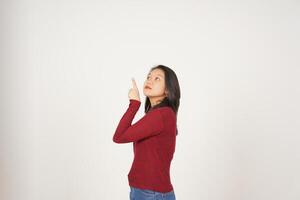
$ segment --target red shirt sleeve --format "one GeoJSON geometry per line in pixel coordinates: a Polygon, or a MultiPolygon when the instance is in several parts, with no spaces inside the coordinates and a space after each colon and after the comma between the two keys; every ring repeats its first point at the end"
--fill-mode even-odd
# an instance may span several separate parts
{"type": "Polygon", "coordinates": [[[155,109],[147,113],[139,120],[134,124],[131,124],[140,106],[141,102],[137,100],[131,99],[130,100],[129,106],[128,108],[120,120],[113,137],[113,141],[116,143],[126,143],[133,142],[152,136],[159,134],[163,129],[164,128],[162,116],[159,109],[155,109]]]}

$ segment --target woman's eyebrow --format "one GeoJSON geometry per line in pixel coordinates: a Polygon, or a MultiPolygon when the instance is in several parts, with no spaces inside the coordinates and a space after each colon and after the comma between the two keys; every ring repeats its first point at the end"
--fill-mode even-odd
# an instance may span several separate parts
{"type": "MultiPolygon", "coordinates": [[[[156,75],[159,76],[163,78],[163,76],[159,74],[156,75]]],[[[150,73],[149,73],[148,76],[152,74],[150,73]]]]}

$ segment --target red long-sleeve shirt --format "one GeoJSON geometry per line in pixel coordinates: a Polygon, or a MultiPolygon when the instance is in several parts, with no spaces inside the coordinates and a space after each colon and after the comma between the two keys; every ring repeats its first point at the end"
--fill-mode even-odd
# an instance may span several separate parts
{"type": "Polygon", "coordinates": [[[170,167],[174,152],[175,152],[176,136],[176,114],[171,108],[166,106],[152,109],[139,120],[135,123],[131,124],[140,106],[141,102],[137,100],[131,99],[128,108],[122,117],[116,129],[113,139],[114,143],[126,143],[133,142],[134,158],[130,171],[128,174],[128,182],[130,186],[145,189],[153,190],[159,192],[169,192],[173,190],[170,178],[170,167]]]}

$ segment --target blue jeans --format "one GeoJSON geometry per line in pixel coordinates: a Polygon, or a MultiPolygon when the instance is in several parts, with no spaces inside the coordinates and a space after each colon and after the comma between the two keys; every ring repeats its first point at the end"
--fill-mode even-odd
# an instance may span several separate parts
{"type": "Polygon", "coordinates": [[[141,189],[133,187],[130,186],[130,200],[176,200],[174,191],[172,190],[171,192],[163,193],[158,192],[151,190],[141,189]]]}

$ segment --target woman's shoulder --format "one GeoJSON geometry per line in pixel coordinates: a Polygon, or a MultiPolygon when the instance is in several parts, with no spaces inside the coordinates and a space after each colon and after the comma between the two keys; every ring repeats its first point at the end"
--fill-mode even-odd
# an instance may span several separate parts
{"type": "Polygon", "coordinates": [[[167,117],[171,116],[175,116],[176,118],[176,115],[174,111],[171,107],[167,106],[161,106],[163,107],[159,107],[152,110],[152,112],[158,112],[162,115],[167,117]]]}
{"type": "Polygon", "coordinates": [[[175,113],[171,107],[169,106],[164,106],[157,108],[160,109],[163,111],[170,112],[170,111],[174,113],[175,113]]]}

